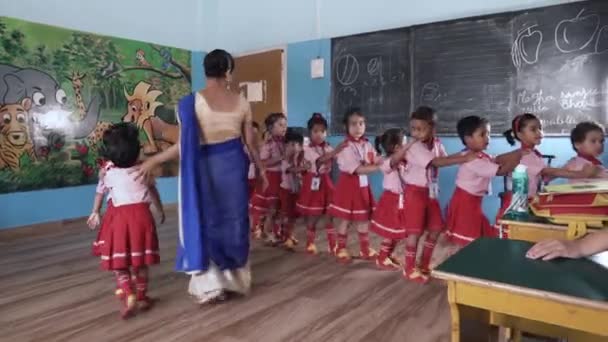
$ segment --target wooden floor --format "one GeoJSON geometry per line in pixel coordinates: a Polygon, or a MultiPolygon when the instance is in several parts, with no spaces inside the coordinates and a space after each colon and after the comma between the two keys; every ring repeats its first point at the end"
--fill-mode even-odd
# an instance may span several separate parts
{"type": "MultiPolygon", "coordinates": [[[[177,220],[174,212],[159,230],[162,263],[151,270],[150,295],[160,300],[153,310],[123,322],[119,317],[117,300],[113,296],[114,281],[111,274],[98,270],[98,260],[90,255],[90,245],[95,233],[87,229],[83,221],[75,221],[56,231],[41,235],[34,230],[24,230],[18,235],[0,235],[0,340],[16,342],[29,341],[261,341],[407,341],[420,342],[449,341],[449,315],[444,284],[436,280],[425,286],[404,282],[399,273],[378,271],[372,264],[360,261],[347,266],[339,265],[325,253],[319,257],[310,257],[302,253],[291,253],[254,242],[251,257],[254,281],[252,294],[245,298],[237,298],[219,305],[200,307],[194,304],[186,293],[187,279],[185,275],[173,272],[177,220]]],[[[473,325],[465,333],[464,341],[477,341],[488,335],[473,325]]],[[[351,234],[352,252],[356,251],[356,234],[351,234]]],[[[325,246],[324,241],[317,246],[325,246]]]]}

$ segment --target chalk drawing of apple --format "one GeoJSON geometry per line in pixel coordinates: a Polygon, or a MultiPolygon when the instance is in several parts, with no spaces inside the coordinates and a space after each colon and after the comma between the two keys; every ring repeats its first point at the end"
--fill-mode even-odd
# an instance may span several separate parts
{"type": "Polygon", "coordinates": [[[593,40],[599,28],[600,20],[599,15],[592,13],[583,15],[585,9],[580,11],[576,17],[569,19],[564,19],[558,23],[555,29],[555,41],[556,47],[562,52],[567,53],[585,49],[593,40]]]}
{"type": "Polygon", "coordinates": [[[603,26],[598,33],[597,38],[595,45],[595,52],[598,53],[602,53],[608,51],[608,26],[603,26]]]}
{"type": "Polygon", "coordinates": [[[519,41],[519,49],[521,53],[521,58],[528,64],[535,64],[538,60],[540,48],[543,39],[542,32],[528,28],[527,30],[521,33],[519,41]]]}

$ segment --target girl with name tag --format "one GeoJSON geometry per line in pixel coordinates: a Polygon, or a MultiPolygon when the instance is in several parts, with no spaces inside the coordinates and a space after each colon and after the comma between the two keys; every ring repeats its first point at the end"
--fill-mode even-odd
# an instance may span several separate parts
{"type": "Polygon", "coordinates": [[[438,180],[439,168],[462,163],[476,159],[475,153],[457,154],[448,156],[443,145],[435,135],[436,116],[432,108],[422,106],[410,115],[410,135],[416,140],[407,151],[402,151],[406,165],[406,170],[404,178],[405,188],[405,199],[404,210],[407,214],[404,224],[405,232],[407,236],[405,256],[404,278],[416,282],[423,283],[427,282],[430,271],[430,262],[439,234],[444,228],[444,222],[439,202],[439,185],[438,180]],[[426,230],[426,236],[419,266],[416,261],[418,242],[426,230]]]}
{"type": "Polygon", "coordinates": [[[383,192],[375,209],[371,219],[370,229],[375,233],[384,238],[380,250],[376,263],[378,268],[391,271],[400,269],[400,264],[398,260],[392,256],[394,250],[397,243],[406,236],[404,226],[406,219],[406,213],[404,209],[404,197],[405,175],[406,165],[403,159],[403,152],[411,147],[413,141],[403,146],[404,132],[398,128],[394,128],[386,131],[375,139],[375,146],[378,153],[385,152],[385,157],[379,169],[383,172],[383,192]],[[392,159],[396,155],[401,155],[400,159],[392,159]]]}
{"type": "Polygon", "coordinates": [[[282,113],[271,113],[265,120],[266,131],[270,132],[270,136],[263,144],[260,151],[260,157],[266,170],[266,176],[268,180],[268,186],[265,190],[262,183],[257,185],[252,199],[250,205],[254,220],[253,226],[255,227],[254,237],[258,239],[262,238],[265,231],[273,230],[266,241],[274,245],[280,241],[280,226],[277,220],[277,211],[278,207],[281,178],[281,163],[284,157],[285,152],[284,139],[287,128],[287,123],[286,116],[282,113]],[[265,221],[263,227],[258,229],[260,219],[265,214],[265,221]]]}
{"type": "MultiPolygon", "coordinates": [[[[319,254],[315,244],[316,234],[316,226],[320,220],[326,213],[334,190],[334,186],[330,176],[332,161],[338,153],[342,151],[346,144],[342,143],[335,149],[325,141],[328,124],[325,118],[319,113],[314,113],[308,122],[307,126],[310,133],[310,144],[304,147],[304,157],[310,166],[303,176],[302,188],[296,205],[296,209],[300,215],[306,217],[307,231],[306,253],[313,255],[319,254]]],[[[331,254],[335,254],[336,250],[336,234],[332,223],[332,219],[328,217],[326,228],[328,246],[328,250],[331,254]]]]}
{"type": "Polygon", "coordinates": [[[380,161],[373,147],[365,137],[365,118],[359,109],[353,108],[346,112],[343,122],[346,128],[347,136],[345,141],[347,145],[337,156],[337,161],[340,173],[328,212],[333,217],[337,219],[338,244],[336,255],[340,263],[348,263],[352,261],[351,257],[347,249],[347,230],[350,223],[358,230],[360,246],[360,257],[365,260],[374,260],[378,253],[369,247],[368,225],[374,205],[374,199],[369,184],[368,175],[378,170],[380,161]]]}

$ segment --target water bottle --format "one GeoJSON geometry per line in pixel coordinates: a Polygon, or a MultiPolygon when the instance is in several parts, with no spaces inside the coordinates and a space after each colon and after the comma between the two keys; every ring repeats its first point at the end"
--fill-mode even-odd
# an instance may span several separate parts
{"type": "Polygon", "coordinates": [[[512,219],[525,218],[529,215],[528,198],[528,189],[529,183],[528,179],[527,168],[525,165],[519,164],[512,173],[512,199],[510,204],[506,211],[504,217],[512,219]]]}

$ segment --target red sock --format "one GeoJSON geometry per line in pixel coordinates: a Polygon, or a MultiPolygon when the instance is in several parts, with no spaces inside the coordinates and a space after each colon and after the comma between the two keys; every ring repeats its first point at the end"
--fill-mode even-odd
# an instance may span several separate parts
{"type": "Polygon", "coordinates": [[[381,244],[380,250],[378,258],[381,262],[387,258],[392,255],[393,252],[396,244],[396,241],[388,239],[385,239],[381,244]]]}
{"type": "Polygon", "coordinates": [[[336,247],[336,232],[331,221],[327,224],[326,230],[327,236],[327,240],[330,250],[333,251],[336,247]]]}
{"type": "Polygon", "coordinates": [[[337,248],[340,249],[346,249],[347,239],[347,234],[338,234],[337,237],[337,248]]]}
{"type": "Polygon", "coordinates": [[[360,246],[360,251],[361,255],[368,255],[370,251],[369,250],[369,237],[367,232],[359,232],[358,234],[360,246]]]}
{"type": "Polygon", "coordinates": [[[417,250],[417,245],[411,245],[413,246],[406,245],[405,258],[405,264],[406,272],[411,272],[415,267],[416,254],[417,250]]]}
{"type": "Polygon", "coordinates": [[[309,245],[314,244],[316,236],[316,232],[315,227],[314,225],[310,225],[308,226],[307,227],[306,235],[307,237],[307,245],[309,245]]]}
{"type": "Polygon", "coordinates": [[[135,270],[135,284],[137,300],[139,301],[147,299],[147,295],[148,273],[148,267],[141,267],[135,270]]]}
{"type": "Polygon", "coordinates": [[[122,289],[126,297],[133,293],[131,285],[131,275],[129,270],[127,269],[122,269],[120,270],[114,270],[115,278],[116,276],[116,281],[120,289],[122,289]]]}
{"type": "Polygon", "coordinates": [[[431,240],[427,238],[425,242],[424,243],[423,251],[421,261],[421,268],[426,269],[428,269],[430,264],[434,249],[436,244],[436,240],[431,240]]]}

